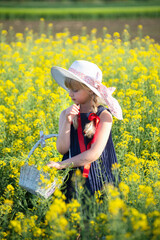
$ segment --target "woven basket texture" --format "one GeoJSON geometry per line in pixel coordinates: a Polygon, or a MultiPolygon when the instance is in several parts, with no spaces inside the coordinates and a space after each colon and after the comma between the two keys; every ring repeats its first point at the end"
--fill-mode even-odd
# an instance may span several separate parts
{"type": "Polygon", "coordinates": [[[27,190],[29,192],[35,195],[44,196],[42,197],[47,198],[52,194],[53,194],[57,186],[56,179],[55,180],[52,184],[47,185],[41,181],[41,175],[43,175],[45,179],[49,180],[49,174],[40,171],[36,168],[37,167],[33,165],[29,166],[27,162],[25,165],[21,167],[20,174],[19,185],[23,188],[27,190]]]}

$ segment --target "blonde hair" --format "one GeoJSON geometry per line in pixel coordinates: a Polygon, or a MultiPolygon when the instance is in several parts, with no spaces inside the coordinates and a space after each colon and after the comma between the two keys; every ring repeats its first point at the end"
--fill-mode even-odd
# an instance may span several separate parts
{"type": "MultiPolygon", "coordinates": [[[[65,86],[69,89],[73,90],[74,89],[82,89],[91,90],[86,85],[82,83],[70,78],[66,78],[65,81],[65,86]]],[[[91,98],[92,103],[91,110],[93,113],[97,113],[98,107],[101,104],[105,104],[103,100],[93,92],[92,91],[91,98]]],[[[89,138],[93,137],[93,136],[95,133],[96,129],[93,121],[91,121],[85,125],[84,132],[86,134],[83,134],[89,138]]],[[[78,127],[78,116],[76,115],[73,120],[73,125],[76,130],[78,127]]]]}

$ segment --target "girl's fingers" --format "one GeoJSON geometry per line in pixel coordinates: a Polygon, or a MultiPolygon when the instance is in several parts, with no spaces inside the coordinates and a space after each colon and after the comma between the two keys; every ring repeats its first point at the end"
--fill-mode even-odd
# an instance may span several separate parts
{"type": "Polygon", "coordinates": [[[66,117],[69,122],[72,122],[74,117],[77,115],[78,115],[79,111],[80,111],[80,107],[78,105],[74,104],[73,105],[69,107],[66,111],[66,117]]]}
{"type": "Polygon", "coordinates": [[[79,111],[79,107],[77,105],[73,105],[71,109],[77,111],[79,111]]]}
{"type": "Polygon", "coordinates": [[[50,167],[54,167],[54,162],[50,161],[52,162],[47,163],[47,166],[50,167]]]}
{"type": "Polygon", "coordinates": [[[60,164],[58,162],[50,161],[47,165],[48,167],[52,167],[53,169],[53,167],[57,169],[61,169],[60,164]]]}
{"type": "Polygon", "coordinates": [[[76,112],[79,112],[80,111],[80,107],[78,105],[74,105],[73,108],[76,112]]]}
{"type": "Polygon", "coordinates": [[[71,115],[69,114],[73,115],[77,115],[78,114],[80,109],[79,106],[78,106],[75,104],[73,105],[68,109],[70,111],[67,111],[67,115],[71,115]]]}
{"type": "Polygon", "coordinates": [[[79,111],[74,109],[69,113],[72,114],[78,114],[79,112],[79,111]]]}

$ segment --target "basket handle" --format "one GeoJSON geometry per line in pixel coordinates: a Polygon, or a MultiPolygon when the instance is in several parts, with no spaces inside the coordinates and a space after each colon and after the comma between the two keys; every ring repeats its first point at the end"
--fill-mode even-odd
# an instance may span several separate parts
{"type": "Polygon", "coordinates": [[[40,143],[43,149],[44,146],[45,148],[45,140],[50,138],[52,137],[56,137],[59,135],[57,134],[44,135],[43,132],[43,131],[40,131],[40,139],[33,147],[29,153],[27,157],[28,160],[30,157],[38,146],[39,146],[40,143]]]}

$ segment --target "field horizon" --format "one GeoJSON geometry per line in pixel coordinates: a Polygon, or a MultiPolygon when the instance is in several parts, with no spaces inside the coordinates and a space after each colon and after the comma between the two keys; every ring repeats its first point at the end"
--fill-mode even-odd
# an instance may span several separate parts
{"type": "MultiPolygon", "coordinates": [[[[79,34],[81,34],[83,26],[84,27],[86,27],[86,33],[90,34],[91,30],[95,28],[97,29],[97,35],[98,37],[102,37],[103,33],[103,27],[107,27],[107,32],[112,35],[116,32],[122,33],[126,25],[129,25],[131,39],[135,38],[137,36],[138,28],[139,25],[142,25],[143,29],[142,30],[143,37],[148,36],[153,39],[157,42],[160,43],[160,35],[159,37],[160,29],[160,18],[135,18],[133,19],[109,19],[97,20],[99,19],[93,20],[52,20],[54,21],[48,20],[43,21],[45,25],[44,29],[46,29],[47,25],[50,23],[54,24],[53,25],[53,32],[52,30],[53,35],[60,32],[64,32],[67,28],[70,33],[71,36],[79,34]]],[[[26,28],[31,29],[37,34],[40,30],[40,20],[0,20],[0,22],[2,25],[2,29],[3,29],[8,31],[11,26],[12,26],[15,33],[24,33],[24,32],[26,28]]]]}

